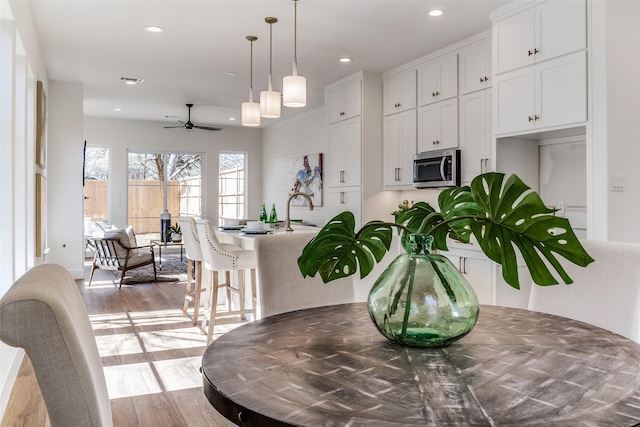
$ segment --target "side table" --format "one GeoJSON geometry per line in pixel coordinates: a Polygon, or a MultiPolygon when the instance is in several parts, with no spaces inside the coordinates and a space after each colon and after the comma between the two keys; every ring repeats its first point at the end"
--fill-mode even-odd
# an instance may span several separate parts
{"type": "Polygon", "coordinates": [[[162,268],[162,248],[165,247],[165,248],[170,247],[180,246],[180,260],[183,261],[184,243],[183,241],[177,242],[163,242],[160,240],[151,240],[150,243],[152,246],[156,246],[158,249],[158,261],[157,266],[160,271],[162,268]]]}

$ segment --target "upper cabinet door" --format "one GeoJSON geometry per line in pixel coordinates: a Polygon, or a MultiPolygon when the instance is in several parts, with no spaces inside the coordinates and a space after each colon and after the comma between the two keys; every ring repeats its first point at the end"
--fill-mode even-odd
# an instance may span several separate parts
{"type": "Polygon", "coordinates": [[[462,95],[486,88],[491,87],[492,83],[491,72],[491,42],[488,40],[459,52],[459,90],[462,95]]]}
{"type": "Polygon", "coordinates": [[[587,33],[586,28],[586,3],[582,0],[574,0],[570,1],[549,1],[535,8],[536,18],[535,48],[538,50],[535,55],[535,61],[538,62],[586,48],[587,33]]]}
{"type": "Polygon", "coordinates": [[[384,116],[412,109],[416,107],[416,70],[414,69],[391,76],[385,79],[383,83],[384,87],[383,91],[384,97],[383,102],[384,116]]]}
{"type": "Polygon", "coordinates": [[[333,123],[337,122],[361,115],[362,91],[361,81],[358,80],[343,86],[334,89],[329,92],[329,117],[328,119],[329,123],[333,123]]]}
{"type": "Polygon", "coordinates": [[[565,1],[549,1],[506,18],[493,22],[493,69],[496,74],[512,70],[524,66],[544,61],[586,48],[586,0],[567,0],[565,1]]]}
{"type": "Polygon", "coordinates": [[[533,64],[534,60],[533,50],[535,43],[535,13],[534,9],[530,9],[494,23],[492,32],[493,50],[493,69],[496,74],[500,73],[528,65],[533,64]]]}
{"type": "Polygon", "coordinates": [[[421,106],[430,104],[452,98],[458,96],[458,59],[457,54],[453,54],[440,59],[425,64],[418,68],[418,105],[421,106]]]}

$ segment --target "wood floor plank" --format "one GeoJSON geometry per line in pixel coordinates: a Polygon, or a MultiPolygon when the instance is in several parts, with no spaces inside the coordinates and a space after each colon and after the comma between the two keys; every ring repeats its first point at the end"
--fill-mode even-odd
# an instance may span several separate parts
{"type": "MultiPolygon", "coordinates": [[[[206,348],[206,337],[198,326],[192,325],[191,317],[183,317],[182,310],[185,288],[184,282],[139,283],[118,288],[118,278],[108,271],[96,271],[91,287],[87,286],[88,272],[86,268],[85,280],[77,282],[91,320],[103,365],[110,395],[114,427],[198,427],[202,426],[227,427],[234,425],[214,410],[202,392],[202,380],[199,370],[201,357],[206,348]]],[[[49,427],[46,409],[30,363],[25,359],[13,388],[11,398],[0,427],[49,427]]],[[[214,339],[243,323],[237,316],[217,320],[214,339]]]]}

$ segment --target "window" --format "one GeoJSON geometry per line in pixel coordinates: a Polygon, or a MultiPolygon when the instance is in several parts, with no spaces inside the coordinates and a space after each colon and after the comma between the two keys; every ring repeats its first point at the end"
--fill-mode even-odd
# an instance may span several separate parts
{"type": "Polygon", "coordinates": [[[109,149],[105,147],[98,147],[86,146],[84,152],[84,186],[82,190],[84,198],[84,232],[85,236],[91,236],[104,230],[108,225],[110,221],[109,210],[109,149]]]}
{"type": "Polygon", "coordinates": [[[225,219],[235,219],[246,218],[245,178],[245,163],[246,153],[219,153],[219,208],[218,208],[220,223],[225,219]]]}
{"type": "Polygon", "coordinates": [[[171,216],[171,225],[178,221],[179,216],[201,216],[202,208],[202,199],[201,194],[202,180],[201,155],[161,152],[152,153],[128,152],[128,222],[133,226],[137,236],[142,236],[142,241],[160,238],[161,225],[160,216],[166,209],[171,216]]]}

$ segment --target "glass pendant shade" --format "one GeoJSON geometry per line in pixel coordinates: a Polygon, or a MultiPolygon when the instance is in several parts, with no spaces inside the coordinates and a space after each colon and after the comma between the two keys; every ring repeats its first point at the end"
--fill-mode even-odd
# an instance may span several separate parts
{"type": "Polygon", "coordinates": [[[279,118],[281,114],[281,93],[273,90],[271,82],[271,76],[269,76],[269,82],[268,91],[262,91],[260,94],[260,111],[261,117],[268,118],[279,118]]]}
{"type": "Polygon", "coordinates": [[[268,90],[260,92],[260,109],[261,117],[268,118],[279,118],[281,114],[281,104],[282,102],[281,93],[273,90],[272,81],[272,25],[278,21],[277,18],[272,17],[268,17],[264,19],[269,25],[270,36],[269,59],[268,90]]]}
{"type": "Polygon", "coordinates": [[[297,0],[293,0],[294,4],[294,46],[293,69],[292,75],[283,78],[283,102],[284,106],[292,108],[297,108],[306,106],[306,78],[298,75],[297,62],[297,0]]]}
{"type": "Polygon", "coordinates": [[[293,75],[284,77],[283,80],[283,102],[284,106],[292,108],[297,108],[306,106],[306,78],[302,76],[297,75],[297,67],[294,61],[294,71],[293,75]]]}
{"type": "Polygon", "coordinates": [[[249,102],[242,103],[242,126],[249,126],[251,127],[260,126],[261,121],[260,108],[260,104],[253,101],[253,97],[251,93],[250,97],[249,102]]]}
{"type": "Polygon", "coordinates": [[[261,121],[260,112],[260,103],[254,102],[253,95],[253,87],[252,83],[253,77],[253,42],[257,40],[257,37],[253,36],[247,36],[246,39],[251,43],[250,68],[250,86],[249,101],[241,104],[241,122],[242,126],[248,126],[253,127],[260,126],[261,121]]]}

